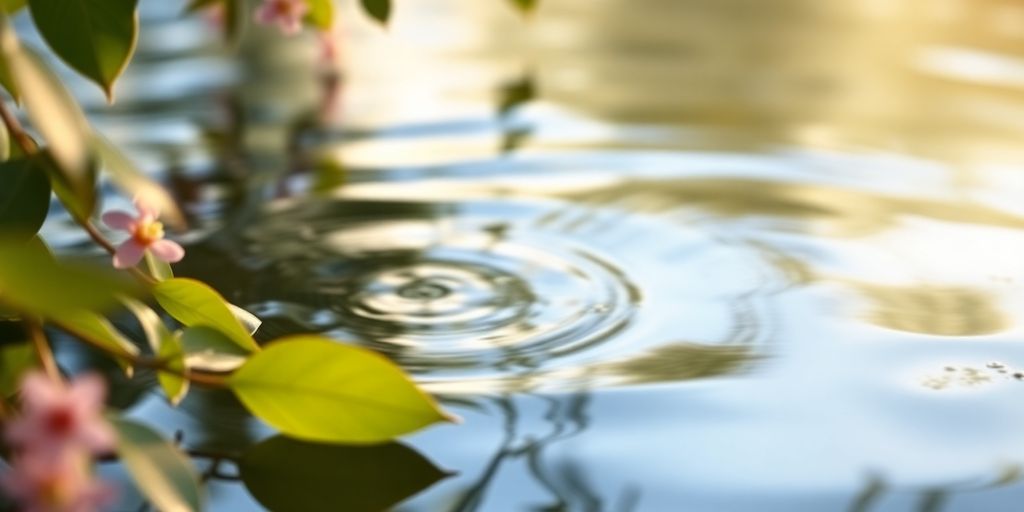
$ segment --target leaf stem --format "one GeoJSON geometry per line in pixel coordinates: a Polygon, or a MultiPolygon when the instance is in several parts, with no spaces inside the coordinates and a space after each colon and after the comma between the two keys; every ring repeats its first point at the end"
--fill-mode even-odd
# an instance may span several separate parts
{"type": "Polygon", "coordinates": [[[26,320],[26,329],[34,345],[39,360],[44,370],[50,379],[56,382],[61,382],[62,380],[60,372],[56,364],[55,358],[41,325],[37,322],[33,320],[26,320]]]}

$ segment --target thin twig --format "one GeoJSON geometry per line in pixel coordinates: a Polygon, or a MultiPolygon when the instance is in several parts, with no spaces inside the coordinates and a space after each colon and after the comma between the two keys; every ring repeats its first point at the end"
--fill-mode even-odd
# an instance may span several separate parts
{"type": "Polygon", "coordinates": [[[40,324],[32,320],[26,320],[27,331],[34,345],[39,361],[47,375],[56,382],[61,382],[62,380],[60,372],[56,364],[54,356],[51,348],[40,324]]]}
{"type": "Polygon", "coordinates": [[[12,137],[26,155],[30,155],[36,153],[38,149],[35,143],[23,128],[18,120],[9,109],[4,101],[0,101],[0,116],[6,126],[12,137]]]}

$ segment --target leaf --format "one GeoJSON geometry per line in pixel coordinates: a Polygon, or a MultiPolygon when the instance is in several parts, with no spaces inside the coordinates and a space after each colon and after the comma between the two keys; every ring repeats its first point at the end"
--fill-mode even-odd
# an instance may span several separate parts
{"type": "Polygon", "coordinates": [[[306,0],[309,10],[306,16],[307,22],[320,30],[326,31],[332,29],[334,18],[334,11],[333,0],[306,0]]]}
{"type": "Polygon", "coordinates": [[[0,161],[7,161],[11,156],[11,140],[10,135],[4,123],[0,122],[0,161]]]}
{"type": "Polygon", "coordinates": [[[113,102],[113,85],[117,78],[122,74],[135,50],[138,34],[137,0],[28,0],[29,7],[36,26],[51,49],[66,63],[80,73],[101,86],[109,101],[113,102]]]}
{"type": "Polygon", "coordinates": [[[228,308],[225,300],[213,289],[196,280],[181,278],[174,278],[157,283],[153,288],[154,295],[159,304],[173,317],[186,326],[207,326],[217,329],[239,346],[251,352],[258,351],[259,347],[228,308]]]}
{"type": "Polygon", "coordinates": [[[50,320],[74,334],[102,343],[109,349],[123,356],[130,357],[139,354],[139,349],[107,320],[98,314],[87,311],[79,311],[75,312],[67,312],[50,320]]]}
{"type": "Polygon", "coordinates": [[[34,237],[28,243],[0,239],[0,301],[23,312],[54,318],[84,310],[102,311],[118,305],[117,295],[134,295],[137,289],[130,281],[106,268],[83,265],[61,264],[55,261],[38,237],[34,237]]]}
{"type": "Polygon", "coordinates": [[[21,158],[0,163],[0,233],[16,238],[27,239],[37,233],[45,220],[49,209],[51,193],[50,183],[44,170],[34,165],[30,159],[21,158]]]}
{"type": "Polygon", "coordinates": [[[153,352],[158,352],[163,339],[172,335],[155,311],[141,302],[128,298],[122,298],[121,300],[125,307],[135,316],[143,330],[149,345],[153,352]]]}
{"type": "Polygon", "coordinates": [[[240,307],[230,303],[226,304],[235,317],[249,333],[250,335],[254,335],[262,324],[262,321],[252,313],[240,307]]]}
{"type": "MultiPolygon", "coordinates": [[[[92,217],[98,199],[95,185],[76,190],[65,174],[61,170],[49,152],[44,151],[32,156],[34,165],[43,170],[48,177],[54,193],[71,216],[81,223],[85,223],[92,217]]],[[[90,166],[84,171],[86,182],[95,184],[96,170],[90,159],[90,166]]]]}
{"type": "Polygon", "coordinates": [[[136,484],[157,509],[168,512],[191,511],[201,511],[203,500],[199,477],[189,459],[177,448],[165,440],[156,432],[142,424],[121,419],[110,420],[118,434],[118,453],[122,462],[127,468],[136,484]]]}
{"type": "Polygon", "coordinates": [[[7,14],[12,14],[23,8],[26,4],[27,0],[0,0],[0,10],[7,14]]]}
{"type": "Polygon", "coordinates": [[[158,371],[157,378],[162,388],[172,405],[177,405],[187,393],[189,386],[189,380],[183,376],[186,371],[185,354],[180,340],[175,336],[169,333],[161,342],[157,354],[172,372],[164,371],[158,371]]]}
{"type": "Polygon", "coordinates": [[[273,343],[251,358],[228,379],[229,386],[252,413],[285,434],[304,440],[345,443],[372,443],[383,442],[450,418],[443,413],[432,399],[417,388],[396,365],[376,353],[316,336],[293,336],[273,343]]]}
{"type": "Polygon", "coordinates": [[[500,95],[498,109],[498,113],[500,117],[506,117],[511,111],[524,104],[535,99],[536,95],[536,90],[532,73],[528,73],[516,79],[503,84],[500,89],[500,95]]]}
{"type": "Polygon", "coordinates": [[[9,23],[0,20],[0,48],[13,78],[13,85],[19,93],[29,118],[48,145],[48,150],[70,193],[86,206],[95,202],[95,172],[88,144],[91,132],[82,110],[58,79],[37,54],[20,45],[9,23]]]}
{"type": "Polygon", "coordinates": [[[525,14],[530,14],[534,12],[540,0],[510,0],[512,4],[525,14]]]}
{"type": "Polygon", "coordinates": [[[245,362],[249,353],[237,345],[217,330],[209,327],[199,326],[185,329],[180,338],[184,353],[185,364],[189,368],[199,369],[216,372],[226,372],[235,370],[245,362]]]}
{"type": "Polygon", "coordinates": [[[170,265],[166,262],[155,257],[151,251],[146,251],[144,254],[145,263],[150,275],[155,279],[159,281],[170,279],[174,277],[173,271],[170,265]]]}
{"type": "Polygon", "coordinates": [[[374,512],[386,510],[449,476],[413,449],[403,444],[393,443],[371,446],[348,446],[315,444],[277,436],[260,443],[247,451],[238,464],[240,475],[249,492],[265,507],[276,512],[332,512],[342,510],[348,512],[374,512]]]}
{"type": "Polygon", "coordinates": [[[0,400],[12,395],[18,391],[21,379],[25,372],[36,366],[38,361],[33,346],[27,342],[0,346],[0,400]]]}
{"type": "Polygon", "coordinates": [[[137,199],[155,208],[161,213],[161,217],[177,229],[185,229],[184,217],[176,202],[164,187],[151,179],[142,171],[115,146],[102,135],[95,133],[90,140],[91,145],[99,157],[114,183],[128,195],[137,199]]]}
{"type": "Polygon", "coordinates": [[[391,0],[360,0],[362,6],[365,12],[381,24],[386,25],[390,17],[391,9],[391,0]]]}

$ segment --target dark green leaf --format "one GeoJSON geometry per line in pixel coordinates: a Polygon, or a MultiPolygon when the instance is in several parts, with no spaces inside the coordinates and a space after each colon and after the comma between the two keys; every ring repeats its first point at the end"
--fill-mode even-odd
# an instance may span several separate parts
{"type": "Polygon", "coordinates": [[[0,10],[7,14],[12,14],[21,9],[26,5],[27,0],[0,0],[0,10]]]}
{"type": "Polygon", "coordinates": [[[173,317],[186,326],[205,326],[217,329],[239,346],[249,351],[258,351],[259,347],[228,307],[226,301],[213,289],[196,280],[181,278],[174,278],[157,283],[153,289],[154,296],[162,307],[173,317]]]}
{"type": "Polygon", "coordinates": [[[0,240],[0,301],[21,311],[47,317],[59,317],[85,309],[99,311],[118,305],[117,295],[132,295],[135,290],[130,281],[104,267],[62,264],[55,261],[43,243],[36,237],[27,242],[8,241],[0,240]]]}
{"type": "Polygon", "coordinates": [[[24,158],[0,162],[0,232],[6,237],[26,239],[36,234],[46,218],[49,209],[51,193],[50,183],[44,170],[34,165],[31,160],[24,158]]]}
{"type": "Polygon", "coordinates": [[[0,400],[15,393],[19,387],[21,379],[25,372],[37,365],[36,353],[32,345],[27,342],[0,346],[0,400]]]}
{"type": "Polygon", "coordinates": [[[67,174],[61,171],[50,152],[37,153],[33,158],[33,162],[36,167],[44,171],[49,178],[49,182],[55,194],[67,211],[78,221],[84,223],[91,218],[95,210],[98,198],[95,185],[97,172],[92,159],[82,174],[84,181],[79,187],[70,182],[67,174]]]}
{"type": "Polygon", "coordinates": [[[390,440],[437,422],[449,420],[432,399],[417,388],[397,366],[377,353],[316,336],[296,336],[276,341],[252,357],[228,379],[228,384],[248,409],[261,419],[289,436],[312,441],[343,443],[376,443],[390,440]]]}
{"type": "Polygon", "coordinates": [[[168,192],[160,185],[151,179],[142,171],[115,146],[100,134],[95,134],[91,139],[92,146],[101,160],[104,168],[110,175],[114,183],[129,196],[135,198],[159,211],[163,219],[176,228],[181,229],[185,227],[184,218],[177,204],[168,192]]]}
{"type": "Polygon", "coordinates": [[[360,0],[364,11],[377,21],[382,24],[386,25],[390,17],[391,9],[391,0],[360,0]]]}
{"type": "Polygon", "coordinates": [[[334,15],[334,11],[333,0],[305,0],[309,6],[309,10],[306,19],[310,24],[320,30],[326,31],[330,30],[333,25],[334,15]]]}
{"type": "Polygon", "coordinates": [[[137,485],[157,509],[168,511],[196,512],[202,509],[203,500],[199,477],[190,461],[180,450],[164,439],[156,432],[142,424],[121,419],[113,419],[112,423],[118,434],[118,454],[137,485]]]}
{"type": "Polygon", "coordinates": [[[448,476],[416,451],[402,444],[390,443],[373,446],[349,446],[314,444],[277,436],[263,442],[250,449],[239,462],[239,470],[243,481],[251,494],[265,507],[276,512],[376,512],[388,509],[448,476]]]}
{"type": "Polygon", "coordinates": [[[135,49],[138,32],[137,0],[29,0],[30,11],[37,28],[53,51],[70,66],[102,87],[109,100],[113,101],[113,84],[125,69],[135,49]]]}

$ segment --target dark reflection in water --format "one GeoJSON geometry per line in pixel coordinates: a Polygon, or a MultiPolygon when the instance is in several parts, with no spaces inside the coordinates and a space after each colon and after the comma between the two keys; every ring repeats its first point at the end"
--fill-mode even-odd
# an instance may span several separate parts
{"type": "MultiPolygon", "coordinates": [[[[113,110],[89,102],[96,122],[172,188],[190,213],[189,253],[179,273],[201,277],[266,320],[259,339],[312,330],[379,350],[404,366],[466,421],[416,434],[397,453],[455,472],[397,505],[397,510],[1012,511],[1024,497],[1016,470],[1024,460],[1022,312],[1024,191],[1019,133],[1024,129],[1024,5],[1010,0],[933,0],[816,2],[808,0],[545,0],[528,24],[502,1],[404,0],[387,32],[369,23],[351,0],[340,2],[347,56],[344,73],[318,70],[313,49],[255,30],[233,60],[170,2],[146,5],[148,32],[113,110]]],[[[274,435],[224,394],[196,392],[176,410],[165,404],[144,374],[113,400],[196,450],[241,455],[274,435]]],[[[213,510],[248,510],[260,507],[226,462],[209,479],[213,510]]],[[[51,242],[68,250],[84,245],[57,215],[45,226],[51,242]]],[[[89,355],[66,351],[65,363],[76,370],[96,364],[89,355]]],[[[348,472],[338,456],[307,462],[348,472]]]]}

